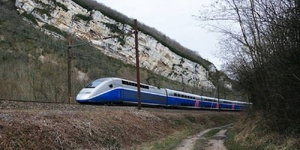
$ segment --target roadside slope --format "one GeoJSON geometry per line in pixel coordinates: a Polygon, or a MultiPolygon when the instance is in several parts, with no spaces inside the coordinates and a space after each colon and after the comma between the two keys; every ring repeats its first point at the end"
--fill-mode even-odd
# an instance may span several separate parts
{"type": "Polygon", "coordinates": [[[179,132],[184,132],[189,131],[190,134],[194,133],[205,128],[227,124],[235,121],[240,117],[240,113],[232,112],[196,111],[182,110],[154,109],[144,108],[140,112],[134,107],[111,107],[101,106],[79,105],[55,104],[22,103],[2,101],[0,105],[0,137],[1,141],[0,146],[5,149],[95,149],[107,148],[112,149],[128,149],[136,147],[146,146],[152,143],[179,132]]]}

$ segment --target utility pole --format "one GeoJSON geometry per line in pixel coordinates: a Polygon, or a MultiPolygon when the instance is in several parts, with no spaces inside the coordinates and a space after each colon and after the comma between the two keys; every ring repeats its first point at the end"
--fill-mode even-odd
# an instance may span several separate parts
{"type": "Polygon", "coordinates": [[[71,42],[70,33],[67,38],[68,45],[67,54],[67,58],[68,64],[67,62],[68,66],[68,101],[70,105],[72,100],[71,85],[71,59],[72,61],[71,56],[71,42]]]}
{"type": "Polygon", "coordinates": [[[134,27],[135,41],[136,57],[136,71],[137,85],[138,96],[137,94],[138,101],[138,110],[141,110],[141,99],[140,84],[140,77],[139,62],[139,58],[138,43],[138,34],[137,19],[134,19],[134,27]]]}
{"type": "Polygon", "coordinates": [[[217,72],[217,90],[218,104],[218,108],[217,108],[219,111],[220,113],[220,96],[219,94],[220,90],[219,92],[220,88],[219,85],[220,87],[219,79],[220,81],[220,75],[218,70],[217,72]]]}
{"type": "Polygon", "coordinates": [[[107,37],[104,37],[103,40],[113,38],[115,38],[126,35],[130,35],[134,33],[135,37],[135,41],[136,57],[136,70],[137,86],[137,96],[138,106],[138,110],[141,110],[141,95],[140,84],[140,80],[139,59],[138,42],[138,34],[137,19],[134,19],[134,32],[129,32],[125,34],[119,35],[115,35],[107,37]]]}

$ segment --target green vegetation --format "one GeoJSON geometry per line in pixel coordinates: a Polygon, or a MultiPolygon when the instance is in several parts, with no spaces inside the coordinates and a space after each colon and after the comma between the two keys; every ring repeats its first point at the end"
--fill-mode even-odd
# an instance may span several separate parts
{"type": "Polygon", "coordinates": [[[51,5],[43,3],[41,0],[34,0],[35,2],[36,3],[42,6],[42,7],[47,9],[48,10],[52,9],[53,7],[51,5]]]}
{"type": "Polygon", "coordinates": [[[41,14],[45,14],[49,17],[51,17],[49,9],[46,9],[34,8],[34,12],[35,11],[41,14]]]}
{"type": "Polygon", "coordinates": [[[228,131],[227,134],[227,139],[225,143],[227,149],[232,150],[254,150],[252,149],[259,150],[265,150],[266,147],[262,147],[254,145],[251,147],[242,146],[242,145],[234,140],[234,138],[236,134],[237,133],[233,130],[235,129],[232,129],[228,131]]]}
{"type": "Polygon", "coordinates": [[[28,14],[27,12],[23,12],[25,13],[22,13],[22,16],[26,18],[36,25],[38,25],[38,22],[37,22],[35,17],[31,14],[28,14]]]}
{"type": "Polygon", "coordinates": [[[95,9],[95,4],[97,4],[97,2],[95,1],[91,1],[77,0],[73,0],[73,1],[82,7],[88,10],[89,11],[91,11],[95,9]]]}
{"type": "MultiPolygon", "coordinates": [[[[105,26],[109,28],[112,33],[117,33],[119,35],[125,34],[125,32],[123,30],[119,29],[118,25],[109,23],[102,22],[105,26]]],[[[125,40],[125,35],[117,37],[118,41],[118,43],[119,41],[121,45],[124,45],[126,41],[125,40]]]]}
{"type": "Polygon", "coordinates": [[[300,148],[299,137],[296,137],[292,134],[287,135],[281,134],[279,134],[271,130],[269,129],[271,128],[266,127],[266,123],[264,123],[262,114],[258,113],[251,113],[246,116],[246,118],[239,120],[234,126],[234,128],[228,130],[227,134],[226,132],[228,138],[225,142],[225,144],[228,149],[241,150],[250,150],[254,149],[261,150],[279,150],[283,149],[292,150],[298,149],[300,148]]]}
{"type": "Polygon", "coordinates": [[[81,14],[78,14],[74,15],[74,20],[77,21],[83,20],[84,21],[88,22],[93,19],[91,15],[89,16],[88,16],[81,14]]]}
{"type": "Polygon", "coordinates": [[[205,136],[205,137],[210,138],[212,137],[220,131],[222,129],[217,128],[215,129],[213,129],[206,133],[205,136]]]}
{"type": "Polygon", "coordinates": [[[59,2],[57,2],[54,0],[53,0],[55,5],[62,8],[64,11],[68,11],[68,8],[63,4],[59,2]]]}
{"type": "Polygon", "coordinates": [[[192,123],[196,123],[196,118],[190,115],[184,115],[186,119],[190,121],[192,123]]]}
{"type": "Polygon", "coordinates": [[[48,30],[52,31],[65,37],[66,37],[68,33],[64,31],[63,31],[56,27],[52,25],[46,24],[45,23],[42,27],[48,30]]]}
{"type": "Polygon", "coordinates": [[[195,132],[195,129],[191,130],[187,130],[180,132],[175,133],[175,134],[168,137],[167,137],[161,141],[160,142],[156,142],[154,143],[152,148],[150,149],[157,150],[169,150],[173,149],[183,140],[187,137],[194,132],[195,132]]]}

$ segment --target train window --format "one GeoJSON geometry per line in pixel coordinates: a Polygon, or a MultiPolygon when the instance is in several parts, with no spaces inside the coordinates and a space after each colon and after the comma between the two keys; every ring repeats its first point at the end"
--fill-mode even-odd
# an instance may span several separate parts
{"type": "MultiPolygon", "coordinates": [[[[129,85],[129,86],[133,86],[137,87],[137,83],[130,82],[122,80],[122,84],[129,85]]],[[[149,86],[140,84],[141,89],[142,88],[149,89],[149,86]]]]}
{"type": "Polygon", "coordinates": [[[143,85],[141,85],[141,88],[149,89],[149,86],[143,85]]]}
{"type": "Polygon", "coordinates": [[[113,85],[111,84],[108,86],[111,88],[113,88],[113,85]]]}
{"type": "Polygon", "coordinates": [[[99,85],[102,81],[94,81],[90,83],[84,88],[94,88],[99,85]]]}
{"type": "Polygon", "coordinates": [[[174,96],[177,96],[177,93],[174,93],[174,96]]]}
{"type": "Polygon", "coordinates": [[[122,79],[122,84],[128,85],[128,82],[123,80],[122,79]]]}
{"type": "Polygon", "coordinates": [[[212,101],[209,99],[204,99],[204,101],[212,101]]]}

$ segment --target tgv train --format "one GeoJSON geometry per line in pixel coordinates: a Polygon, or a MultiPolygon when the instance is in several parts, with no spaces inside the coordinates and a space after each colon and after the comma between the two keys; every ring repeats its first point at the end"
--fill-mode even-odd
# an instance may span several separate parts
{"type": "MultiPolygon", "coordinates": [[[[211,109],[234,110],[242,110],[248,107],[248,105],[246,102],[234,101],[209,97],[197,95],[180,91],[172,90],[170,89],[160,88],[153,86],[144,84],[140,84],[141,94],[141,104],[146,105],[153,105],[166,107],[187,108],[211,109]]],[[[94,104],[121,103],[138,104],[137,88],[137,84],[136,82],[119,78],[101,78],[91,82],[85,87],[80,91],[76,98],[77,103],[85,104],[89,103],[94,104]]]]}

